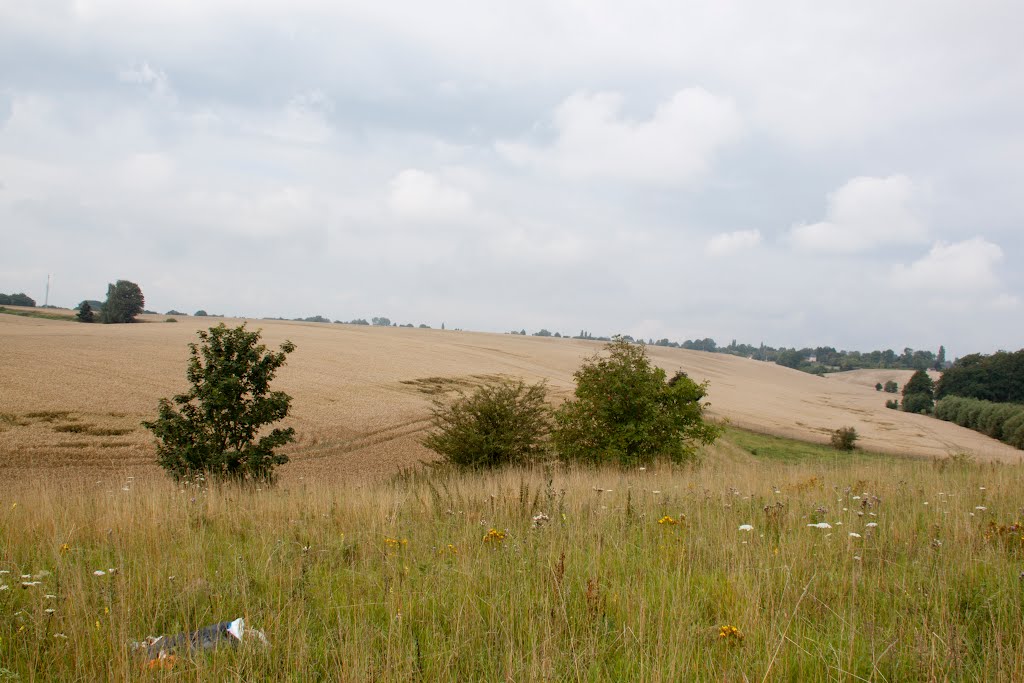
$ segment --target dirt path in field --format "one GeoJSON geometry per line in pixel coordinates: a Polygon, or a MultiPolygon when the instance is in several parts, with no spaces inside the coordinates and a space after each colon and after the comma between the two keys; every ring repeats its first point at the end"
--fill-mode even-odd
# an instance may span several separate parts
{"type": "MultiPolygon", "coordinates": [[[[521,377],[528,381],[546,380],[554,402],[572,393],[572,375],[583,358],[602,349],[600,342],[465,332],[272,321],[249,321],[250,328],[262,328],[266,345],[275,346],[288,338],[298,345],[274,386],[294,396],[292,423],[300,438],[290,449],[294,464],[288,468],[306,477],[330,474],[385,474],[432,457],[419,443],[427,426],[431,401],[500,377],[521,377]]],[[[105,326],[0,315],[0,346],[6,353],[0,379],[0,469],[9,473],[45,471],[152,470],[153,450],[150,435],[138,423],[154,416],[158,399],[184,390],[188,343],[195,340],[195,331],[220,321],[183,316],[173,325],[155,315],[151,324],[105,326]]],[[[1021,462],[1022,452],[953,424],[884,408],[886,394],[873,389],[886,371],[863,371],[821,378],[770,364],[718,354],[654,347],[649,355],[670,373],[681,368],[696,380],[710,380],[710,413],[741,427],[808,440],[826,441],[831,430],[844,426],[856,427],[863,448],[886,452],[936,457],[965,451],[981,459],[1021,462]]],[[[887,371],[902,385],[909,371],[887,371]]]]}

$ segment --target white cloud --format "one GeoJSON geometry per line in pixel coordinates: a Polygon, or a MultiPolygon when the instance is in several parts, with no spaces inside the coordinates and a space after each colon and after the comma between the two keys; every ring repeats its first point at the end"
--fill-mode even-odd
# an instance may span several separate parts
{"type": "Polygon", "coordinates": [[[434,220],[448,218],[467,213],[473,204],[470,195],[462,189],[445,184],[435,175],[416,169],[407,169],[402,171],[391,180],[390,185],[389,203],[392,211],[400,217],[412,220],[434,220]]]}
{"type": "Polygon", "coordinates": [[[1003,251],[999,246],[979,237],[951,244],[936,243],[928,254],[907,266],[901,264],[894,267],[892,273],[893,283],[897,288],[956,293],[990,290],[998,286],[998,279],[994,269],[1003,259],[1003,251]]]}
{"type": "Polygon", "coordinates": [[[140,66],[123,69],[118,73],[118,77],[122,82],[148,86],[152,96],[157,99],[173,102],[176,98],[166,73],[161,70],[151,67],[148,62],[143,62],[140,66]]]}
{"type": "Polygon", "coordinates": [[[713,255],[721,255],[733,253],[741,250],[755,248],[761,241],[761,234],[758,229],[716,234],[706,243],[706,253],[713,255]]]}
{"type": "Polygon", "coordinates": [[[633,121],[621,115],[623,97],[616,93],[576,93],[567,98],[556,110],[553,117],[556,139],[548,146],[508,142],[498,143],[497,150],[507,159],[515,163],[548,167],[563,175],[578,178],[606,178],[668,186],[689,185],[706,173],[715,155],[721,148],[737,139],[742,128],[741,118],[732,100],[715,95],[701,88],[689,88],[677,92],[670,100],[659,105],[649,120],[633,121]]]}
{"type": "Polygon", "coordinates": [[[927,230],[910,206],[915,194],[915,184],[906,176],[895,175],[884,178],[860,177],[853,178],[828,197],[827,220],[812,224],[797,224],[790,229],[790,241],[800,249],[811,251],[845,253],[864,251],[878,246],[920,243],[927,238],[927,230]]]}

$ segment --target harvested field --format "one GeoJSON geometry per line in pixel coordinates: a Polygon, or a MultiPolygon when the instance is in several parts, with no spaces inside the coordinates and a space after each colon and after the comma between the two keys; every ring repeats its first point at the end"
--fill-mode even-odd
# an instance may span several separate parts
{"type": "MultiPolygon", "coordinates": [[[[432,457],[419,443],[427,424],[431,401],[501,376],[547,381],[553,402],[572,393],[572,374],[583,358],[603,348],[599,342],[466,332],[277,321],[249,321],[250,328],[263,330],[265,344],[275,347],[287,338],[298,345],[274,385],[294,396],[293,425],[299,440],[287,449],[294,462],[281,471],[283,477],[385,475],[432,457]]],[[[184,390],[188,343],[195,340],[195,331],[218,323],[221,319],[180,317],[177,324],[162,324],[164,316],[148,316],[152,324],[94,325],[0,314],[0,345],[5,351],[5,368],[0,377],[0,467],[8,478],[107,470],[154,471],[152,437],[138,423],[154,415],[158,399],[184,390]]],[[[723,355],[656,347],[649,349],[653,360],[670,372],[681,369],[697,380],[710,380],[711,414],[744,428],[806,440],[826,441],[831,429],[853,425],[861,436],[859,445],[875,451],[936,457],[963,452],[982,459],[1021,462],[1021,451],[947,422],[886,409],[872,382],[813,376],[766,363],[723,355]]]]}

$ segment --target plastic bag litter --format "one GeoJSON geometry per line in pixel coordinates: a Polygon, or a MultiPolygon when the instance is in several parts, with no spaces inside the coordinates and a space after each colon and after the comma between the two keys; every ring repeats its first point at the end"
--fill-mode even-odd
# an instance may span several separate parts
{"type": "Polygon", "coordinates": [[[149,668],[171,668],[178,654],[182,652],[211,650],[221,646],[235,647],[242,642],[258,641],[265,646],[269,646],[269,642],[265,634],[258,629],[246,627],[244,618],[209,625],[191,633],[183,633],[172,636],[163,635],[158,637],[150,636],[143,640],[130,643],[132,651],[142,653],[149,668]]]}

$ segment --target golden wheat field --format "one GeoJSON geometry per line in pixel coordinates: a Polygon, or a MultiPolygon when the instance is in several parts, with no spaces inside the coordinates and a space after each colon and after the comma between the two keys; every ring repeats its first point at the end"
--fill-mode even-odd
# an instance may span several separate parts
{"type": "MultiPolygon", "coordinates": [[[[573,390],[573,373],[583,358],[601,350],[600,342],[457,331],[250,320],[248,327],[263,330],[263,341],[273,348],[288,338],[298,346],[273,386],[294,396],[291,424],[297,430],[297,441],[287,449],[293,463],[281,471],[282,477],[384,475],[432,457],[420,444],[433,400],[499,377],[520,377],[529,382],[547,380],[551,400],[558,403],[573,390]]],[[[0,346],[4,351],[4,368],[0,376],[0,465],[6,478],[74,474],[94,470],[155,471],[152,438],[139,422],[154,416],[158,399],[184,390],[188,343],[194,341],[196,331],[218,323],[222,319],[179,317],[177,323],[163,323],[164,316],[143,316],[144,325],[92,325],[0,314],[0,346]]],[[[696,379],[709,381],[710,414],[744,428],[811,441],[825,441],[834,428],[854,425],[864,448],[881,452],[927,456],[969,453],[978,458],[1020,463],[1021,453],[999,442],[947,422],[885,409],[885,395],[873,389],[876,374],[823,378],[744,358],[651,346],[649,356],[670,373],[680,368],[696,379]]]]}

